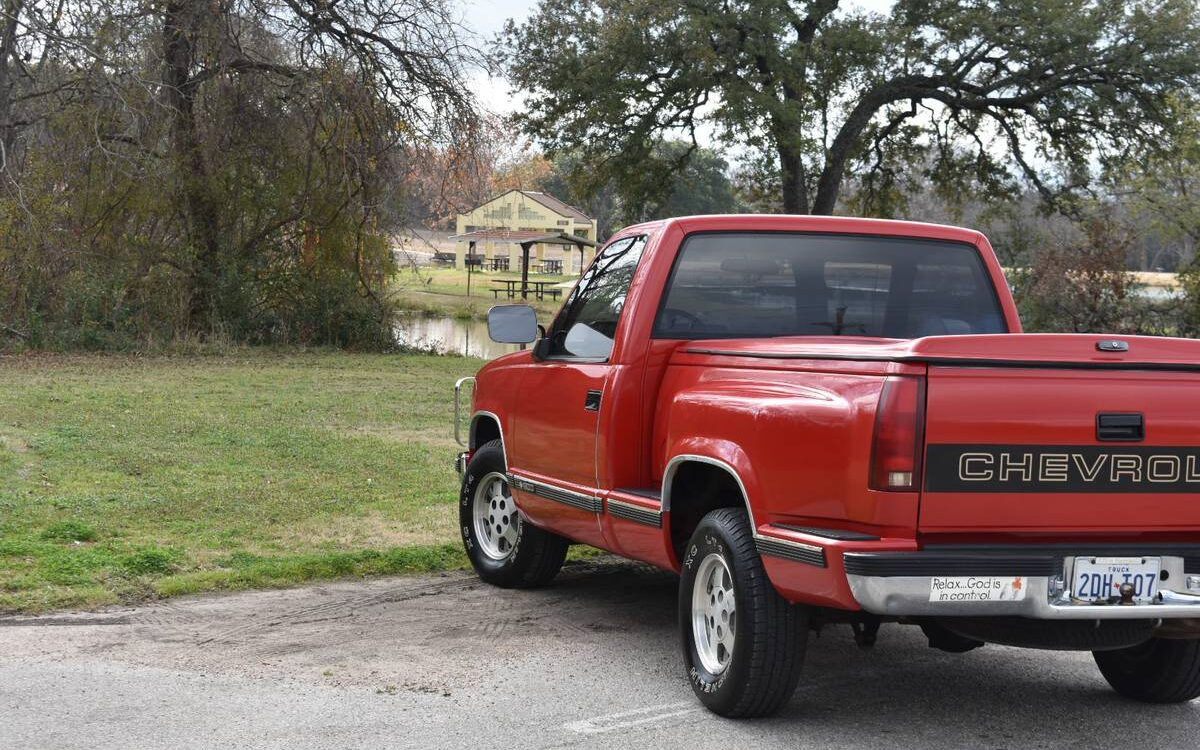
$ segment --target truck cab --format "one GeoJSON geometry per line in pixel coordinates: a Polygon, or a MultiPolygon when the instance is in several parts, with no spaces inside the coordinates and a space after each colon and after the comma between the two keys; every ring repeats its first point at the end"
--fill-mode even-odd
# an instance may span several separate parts
{"type": "Polygon", "coordinates": [[[551,581],[571,543],[587,544],[680,573],[680,630],[688,679],[706,707],[728,716],[762,715],[782,706],[795,687],[809,630],[846,623],[866,647],[884,622],[921,626],[933,647],[959,652],[989,643],[1092,650],[1102,673],[1119,693],[1164,703],[1200,696],[1200,438],[1200,341],[1056,334],[1024,334],[1003,271],[984,235],[969,229],[907,222],[801,216],[710,216],[673,219],[625,228],[604,246],[540,338],[532,310],[519,306],[494,307],[488,322],[495,338],[533,346],[488,363],[475,378],[459,501],[463,542],[480,577],[500,586],[541,586],[551,581]]]}

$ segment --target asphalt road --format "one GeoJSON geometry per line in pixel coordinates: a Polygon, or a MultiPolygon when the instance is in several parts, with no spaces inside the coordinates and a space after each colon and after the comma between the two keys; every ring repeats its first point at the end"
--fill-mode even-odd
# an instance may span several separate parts
{"type": "Polygon", "coordinates": [[[847,628],[830,629],[811,640],[805,675],[794,699],[776,719],[737,722],[720,719],[700,710],[682,676],[674,625],[675,578],[631,563],[605,560],[570,567],[550,589],[529,592],[493,590],[466,574],[346,582],[282,591],[199,597],[94,613],[0,619],[0,748],[305,748],[394,747],[532,748],[567,747],[661,748],[888,748],[1199,747],[1200,704],[1154,708],[1124,701],[1110,692],[1086,654],[1035,652],[990,646],[961,656],[930,650],[915,628],[885,627],[873,652],[856,649],[847,628]]]}

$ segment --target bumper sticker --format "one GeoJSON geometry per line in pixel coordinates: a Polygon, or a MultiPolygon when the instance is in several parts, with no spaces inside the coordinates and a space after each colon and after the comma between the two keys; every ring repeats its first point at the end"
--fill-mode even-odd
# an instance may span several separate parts
{"type": "Polygon", "coordinates": [[[929,602],[979,602],[1002,601],[1024,601],[1027,589],[1026,580],[1024,576],[1006,577],[968,576],[964,577],[931,577],[929,602]]]}

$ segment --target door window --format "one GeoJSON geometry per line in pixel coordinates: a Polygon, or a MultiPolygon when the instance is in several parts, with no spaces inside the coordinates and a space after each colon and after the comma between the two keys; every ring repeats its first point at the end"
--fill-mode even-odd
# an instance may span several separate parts
{"type": "Polygon", "coordinates": [[[550,332],[551,342],[549,357],[605,361],[611,354],[616,330],[630,285],[646,244],[646,236],[617,240],[602,250],[566,301],[550,332]]]}

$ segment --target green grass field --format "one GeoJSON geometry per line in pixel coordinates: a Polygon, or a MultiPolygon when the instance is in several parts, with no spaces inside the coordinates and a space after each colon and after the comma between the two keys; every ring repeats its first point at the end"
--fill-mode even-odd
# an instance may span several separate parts
{"type": "Polygon", "coordinates": [[[440,569],[465,565],[456,534],[456,479],[451,463],[456,447],[450,434],[453,380],[476,371],[480,361],[454,357],[246,351],[222,356],[172,357],[51,356],[0,357],[0,612],[88,606],[213,589],[289,585],[306,579],[440,569]]]}
{"type": "MultiPolygon", "coordinates": [[[[459,269],[422,267],[417,272],[403,267],[396,275],[393,288],[403,309],[431,314],[443,314],[458,318],[485,319],[489,308],[497,303],[514,302],[503,295],[498,298],[489,290],[499,287],[492,281],[503,279],[520,279],[520,272],[475,272],[471,274],[469,296],[467,271],[459,269]]],[[[526,301],[538,310],[540,320],[550,320],[562,304],[562,299],[569,291],[569,287],[564,287],[559,300],[536,301],[532,296],[526,301]]],[[[530,281],[560,283],[568,282],[573,284],[577,277],[535,274],[529,276],[530,281]]]]}

